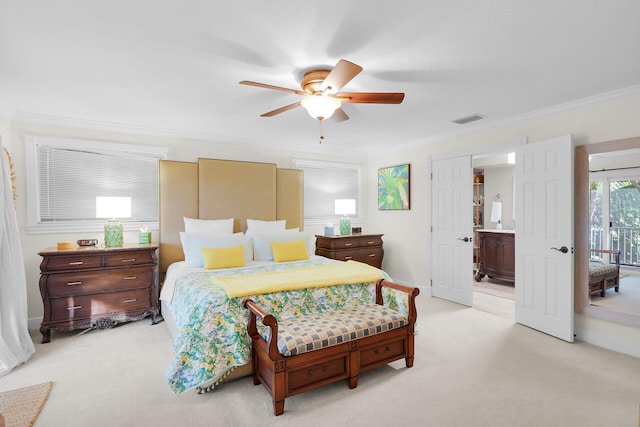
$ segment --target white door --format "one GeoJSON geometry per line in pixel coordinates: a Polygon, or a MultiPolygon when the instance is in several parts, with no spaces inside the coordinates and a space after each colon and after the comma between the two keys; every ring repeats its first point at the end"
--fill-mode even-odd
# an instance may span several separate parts
{"type": "Polygon", "coordinates": [[[432,295],[438,297],[469,306],[473,304],[473,241],[473,220],[472,170],[471,155],[457,158],[436,161],[432,162],[432,295]]]}
{"type": "Polygon", "coordinates": [[[516,264],[515,283],[516,297],[515,318],[517,322],[570,342],[573,341],[574,290],[573,269],[574,258],[573,251],[573,146],[571,134],[556,138],[521,146],[516,151],[515,182],[516,229],[515,238],[516,264]]]}

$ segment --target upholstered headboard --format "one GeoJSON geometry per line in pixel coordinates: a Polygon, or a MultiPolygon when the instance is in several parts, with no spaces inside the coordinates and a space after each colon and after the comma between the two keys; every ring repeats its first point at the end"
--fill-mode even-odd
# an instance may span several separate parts
{"type": "Polygon", "coordinates": [[[234,232],[246,231],[246,219],[271,220],[287,220],[287,228],[303,228],[303,174],[301,170],[276,168],[276,164],[200,158],[197,162],[187,162],[160,160],[159,175],[160,271],[163,274],[171,263],[184,259],[179,234],[184,228],[183,217],[206,219],[217,219],[234,218],[234,232]]]}

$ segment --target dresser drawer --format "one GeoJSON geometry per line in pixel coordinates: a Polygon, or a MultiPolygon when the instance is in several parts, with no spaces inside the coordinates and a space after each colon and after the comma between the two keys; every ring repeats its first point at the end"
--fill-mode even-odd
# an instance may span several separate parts
{"type": "Polygon", "coordinates": [[[378,236],[373,236],[369,237],[360,237],[358,240],[358,246],[361,247],[382,246],[383,242],[382,243],[382,238],[378,236]]]}
{"type": "Polygon", "coordinates": [[[132,265],[149,264],[155,262],[154,253],[149,251],[134,251],[130,252],[125,252],[109,253],[105,255],[104,266],[108,267],[127,266],[132,265]]]}
{"type": "Polygon", "coordinates": [[[45,275],[49,296],[53,298],[72,295],[81,295],[122,290],[150,287],[153,282],[154,272],[154,267],[150,266],[146,267],[137,267],[117,269],[76,272],[65,274],[51,274],[45,275]]]}
{"type": "Polygon", "coordinates": [[[61,321],[78,319],[127,312],[127,311],[144,310],[152,307],[149,288],[137,290],[100,294],[73,296],[51,299],[51,321],[61,321]]]}
{"type": "Polygon", "coordinates": [[[345,257],[345,260],[352,260],[361,262],[376,266],[381,264],[382,260],[383,253],[381,248],[364,248],[357,251],[353,251],[348,257],[349,258],[345,257]]]}
{"type": "Polygon", "coordinates": [[[102,256],[99,254],[88,255],[82,254],[75,254],[77,255],[44,257],[41,267],[41,271],[52,271],[75,270],[102,267],[102,256]]]}

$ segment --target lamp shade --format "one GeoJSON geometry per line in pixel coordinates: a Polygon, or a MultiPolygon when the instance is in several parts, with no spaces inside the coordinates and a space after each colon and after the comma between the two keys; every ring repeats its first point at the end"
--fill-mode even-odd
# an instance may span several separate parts
{"type": "Polygon", "coordinates": [[[123,225],[115,218],[126,218],[131,217],[131,197],[104,197],[98,196],[96,199],[96,218],[109,218],[104,227],[104,241],[105,247],[119,247],[123,245],[123,225]]]}
{"type": "Polygon", "coordinates": [[[315,95],[305,97],[301,102],[301,104],[307,111],[312,118],[322,120],[330,118],[336,109],[341,108],[341,102],[337,99],[324,96],[315,95]]]}
{"type": "Polygon", "coordinates": [[[131,217],[131,197],[104,197],[98,196],[96,199],[96,218],[126,218],[131,217]]]}
{"type": "Polygon", "coordinates": [[[340,235],[347,235],[351,234],[351,219],[346,215],[354,215],[356,212],[356,199],[335,199],[335,211],[336,215],[344,215],[340,220],[340,235]]]}
{"type": "Polygon", "coordinates": [[[356,199],[335,199],[335,215],[354,215],[356,212],[356,199]]]}

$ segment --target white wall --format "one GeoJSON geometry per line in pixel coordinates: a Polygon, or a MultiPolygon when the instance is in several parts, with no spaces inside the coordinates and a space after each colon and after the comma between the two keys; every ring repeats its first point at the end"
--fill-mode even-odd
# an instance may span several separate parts
{"type": "Polygon", "coordinates": [[[11,123],[10,119],[0,114],[0,139],[2,143],[2,146],[6,148],[11,154],[11,142],[10,127],[11,123]]]}
{"type": "Polygon", "coordinates": [[[502,225],[503,229],[512,229],[514,224],[513,209],[513,187],[514,167],[511,165],[484,167],[484,195],[485,199],[484,210],[484,229],[495,229],[497,224],[491,221],[491,215],[492,203],[496,195],[500,194],[500,200],[502,204],[502,225]]]}
{"type": "MultiPolygon", "coordinates": [[[[411,211],[378,211],[373,200],[369,205],[369,229],[385,234],[385,256],[383,266],[395,280],[423,286],[429,283],[431,270],[429,258],[430,248],[430,234],[428,230],[430,223],[428,191],[430,184],[427,175],[429,171],[428,158],[453,153],[458,155],[478,153],[491,147],[503,149],[506,142],[528,138],[529,143],[561,135],[572,134],[576,145],[640,136],[640,92],[636,90],[615,99],[605,99],[598,102],[558,109],[554,113],[537,115],[499,126],[448,137],[401,151],[386,153],[370,158],[368,177],[370,188],[375,188],[377,168],[402,163],[411,163],[411,211]]],[[[613,323],[578,315],[580,325],[578,339],[589,340],[589,331],[597,329],[599,336],[608,336],[611,342],[623,343],[616,350],[628,352],[624,348],[637,348],[640,344],[640,328],[619,327],[613,323]]]]}
{"type": "MultiPolygon", "coordinates": [[[[363,224],[363,232],[384,232],[384,255],[383,267],[395,280],[420,286],[427,286],[431,269],[429,259],[430,247],[429,182],[430,156],[442,156],[447,153],[462,154],[474,154],[492,147],[502,148],[524,137],[533,142],[564,134],[573,134],[576,145],[613,140],[640,135],[640,93],[636,91],[628,96],[558,111],[547,115],[537,115],[499,126],[425,142],[401,151],[380,153],[368,159],[339,157],[343,161],[364,163],[365,218],[363,224]],[[378,211],[377,206],[377,168],[404,163],[411,163],[411,209],[407,211],[378,211]]],[[[59,136],[139,144],[173,146],[176,160],[193,161],[198,157],[273,162],[282,167],[290,167],[290,157],[298,157],[330,160],[333,156],[251,147],[208,141],[200,141],[171,137],[162,137],[15,122],[11,122],[11,146],[17,173],[18,201],[18,215],[28,283],[29,317],[40,322],[42,314],[42,303],[38,287],[40,257],[37,252],[62,240],[75,240],[100,236],[65,234],[29,234],[25,232],[26,212],[24,153],[24,136],[28,134],[59,136]]],[[[589,331],[596,331],[602,342],[620,342],[621,352],[631,342],[640,343],[640,328],[619,328],[616,324],[578,315],[578,338],[589,341],[589,331]]],[[[125,236],[125,240],[135,240],[136,236],[125,236]]],[[[0,133],[3,128],[0,120],[0,133]]]]}
{"type": "MultiPolygon", "coordinates": [[[[186,161],[196,161],[198,157],[275,163],[280,167],[292,167],[290,159],[294,157],[321,160],[337,160],[331,156],[317,153],[307,153],[254,146],[227,144],[218,142],[169,137],[163,137],[108,131],[99,131],[87,129],[18,122],[14,121],[12,125],[12,154],[16,168],[17,188],[18,195],[17,210],[21,240],[25,263],[28,293],[28,310],[31,328],[39,325],[42,319],[43,307],[38,284],[41,258],[37,253],[46,248],[56,246],[58,241],[75,241],[82,238],[95,238],[102,240],[102,233],[64,233],[34,234],[26,232],[27,212],[25,162],[25,150],[24,143],[26,135],[43,135],[145,145],[166,146],[173,147],[175,160],[186,161]]],[[[359,163],[363,164],[365,171],[367,167],[367,158],[350,157],[340,154],[340,161],[359,163]]],[[[125,233],[125,242],[136,242],[138,237],[136,232],[125,233]]],[[[157,229],[152,234],[152,241],[158,242],[157,229]]],[[[306,228],[313,233],[321,233],[321,226],[316,229],[306,228]]]]}

